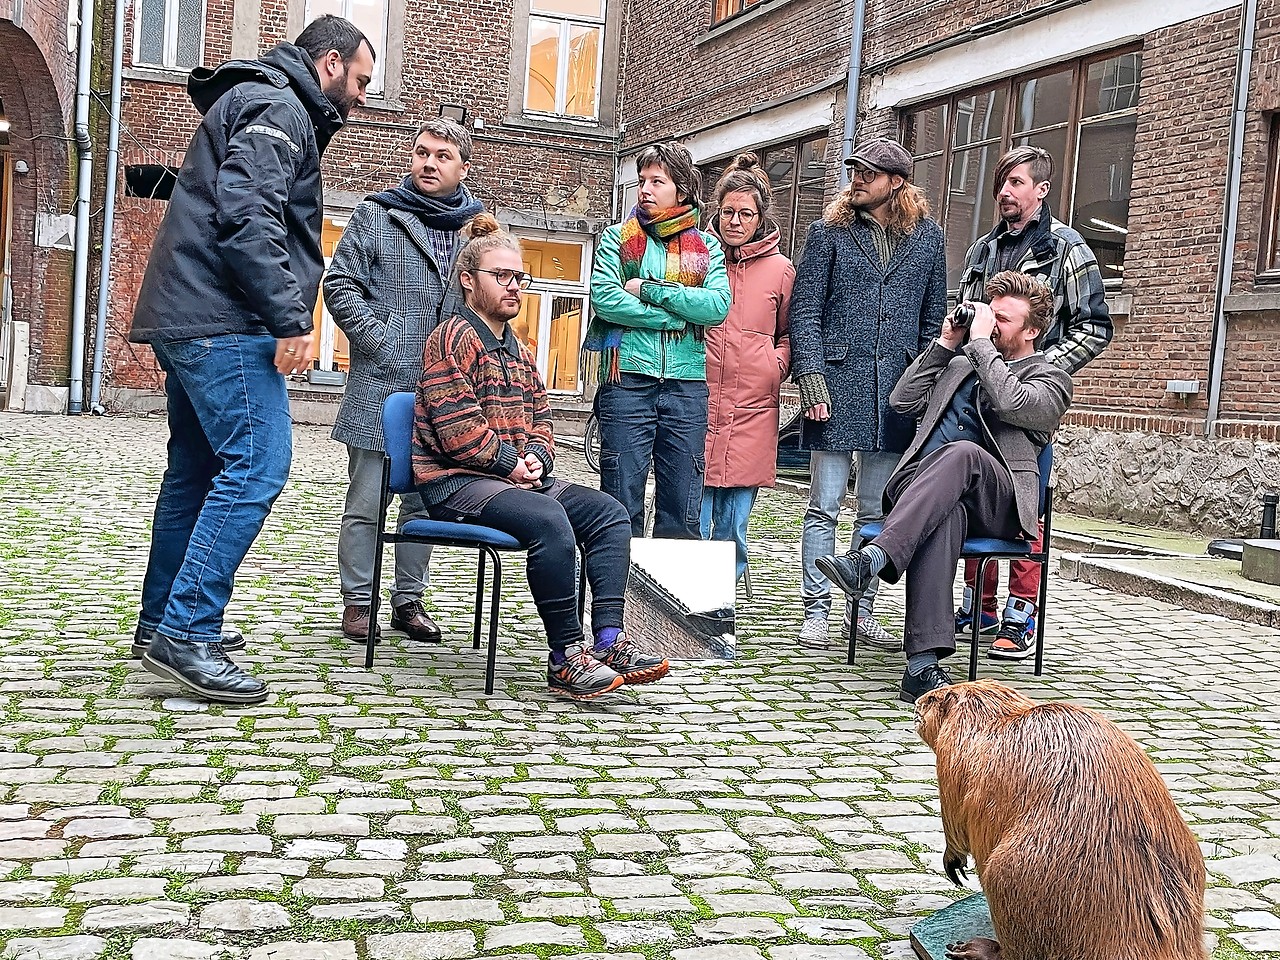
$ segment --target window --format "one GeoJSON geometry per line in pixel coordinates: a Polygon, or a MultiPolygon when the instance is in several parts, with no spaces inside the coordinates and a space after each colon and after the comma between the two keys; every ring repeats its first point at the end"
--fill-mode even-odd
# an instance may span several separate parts
{"type": "Polygon", "coordinates": [[[582,385],[579,358],[586,322],[589,252],[585,241],[531,237],[520,237],[525,269],[535,278],[529,290],[524,293],[520,314],[511,322],[515,333],[532,351],[549,392],[579,393],[582,385]]]}
{"type": "Polygon", "coordinates": [[[1280,114],[1273,113],[1268,116],[1269,129],[1267,159],[1267,172],[1263,229],[1259,252],[1258,281],[1280,282],[1280,114]]]}
{"type": "Polygon", "coordinates": [[[928,197],[934,215],[946,232],[949,287],[957,288],[964,255],[974,240],[990,231],[998,217],[990,185],[998,156],[1015,145],[1043,146],[1054,158],[1055,170],[1047,200],[1054,214],[1081,233],[1098,259],[1104,280],[1122,280],[1141,73],[1141,51],[1132,50],[1060,64],[1044,72],[1014,77],[993,86],[965,92],[903,112],[903,143],[915,156],[915,181],[928,197]]]}
{"type": "MultiPolygon", "coordinates": [[[[775,207],[774,215],[781,232],[780,250],[794,260],[799,259],[809,224],[821,217],[824,205],[826,177],[827,134],[816,134],[800,140],[754,149],[768,175],[774,193],[775,207]]],[[[701,167],[706,204],[709,209],[714,199],[715,185],[732,158],[723,158],[701,167]]]]}
{"type": "MultiPolygon", "coordinates": [[[[349,343],[343,331],[337,327],[321,295],[317,297],[313,318],[313,331],[311,335],[317,345],[314,369],[344,375],[349,368],[349,343]]],[[[334,252],[348,221],[346,217],[325,217],[322,229],[322,252],[327,270],[334,252]]],[[[333,382],[342,382],[346,377],[340,376],[333,382]]]]}
{"type": "Polygon", "coordinates": [[[712,24],[718,23],[757,4],[761,0],[714,0],[712,24]]]}
{"type": "Polygon", "coordinates": [[[528,32],[524,110],[528,113],[552,115],[576,120],[595,120],[598,116],[605,0],[532,0],[528,32]]]}
{"type": "Polygon", "coordinates": [[[386,0],[306,0],[304,23],[309,23],[314,19],[327,13],[348,19],[364,33],[376,55],[372,79],[366,93],[371,96],[380,96],[384,93],[386,72],[388,25],[388,5],[386,0]]]}
{"type": "Polygon", "coordinates": [[[201,64],[203,52],[204,0],[138,0],[133,60],[135,64],[174,69],[190,69],[201,64]]]}

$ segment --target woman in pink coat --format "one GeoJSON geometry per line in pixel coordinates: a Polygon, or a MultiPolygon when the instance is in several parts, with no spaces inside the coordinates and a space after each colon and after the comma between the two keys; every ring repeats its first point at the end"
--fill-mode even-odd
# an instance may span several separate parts
{"type": "Polygon", "coordinates": [[[736,577],[741,580],[747,565],[747,525],[759,487],[775,485],[779,419],[779,388],[791,365],[786,316],[795,272],[790,260],[779,252],[780,233],[772,217],[773,198],[767,177],[754,153],[738,155],[715,187],[715,210],[711,228],[723,244],[733,298],[728,316],[722,325],[708,329],[706,339],[706,372],[709,394],[706,468],[701,516],[702,538],[736,542],[736,577]]]}

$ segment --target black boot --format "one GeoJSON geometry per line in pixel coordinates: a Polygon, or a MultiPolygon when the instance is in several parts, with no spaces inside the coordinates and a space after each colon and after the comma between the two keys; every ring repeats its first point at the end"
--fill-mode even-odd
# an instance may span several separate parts
{"type": "Polygon", "coordinates": [[[145,669],[158,676],[175,682],[188,690],[214,702],[232,704],[257,704],[267,699],[269,692],[266,684],[241,669],[228,658],[221,643],[201,643],[175,639],[156,632],[142,657],[142,664],[145,669]]]}
{"type": "MultiPolygon", "coordinates": [[[[154,632],[144,628],[140,623],[136,628],[131,647],[131,659],[139,660],[147,650],[154,632]]],[[[246,645],[246,640],[240,632],[232,630],[225,630],[221,633],[223,650],[229,653],[243,650],[246,645]]]]}

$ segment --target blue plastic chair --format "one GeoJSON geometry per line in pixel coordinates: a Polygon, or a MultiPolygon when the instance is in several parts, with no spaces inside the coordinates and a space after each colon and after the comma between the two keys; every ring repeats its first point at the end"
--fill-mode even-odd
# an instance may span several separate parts
{"type": "MultiPolygon", "coordinates": [[[[485,694],[492,694],[494,686],[502,572],[500,553],[524,551],[522,543],[500,530],[475,524],[420,519],[406,522],[399,531],[388,530],[386,520],[392,494],[415,493],[411,458],[415,396],[413,392],[400,392],[389,396],[383,407],[384,455],[381,502],[374,562],[369,634],[366,639],[365,668],[372,669],[380,600],[380,582],[383,553],[385,544],[407,542],[477,550],[478,558],[473,627],[473,649],[480,649],[487,558],[493,564],[493,574],[489,600],[488,644],[485,679],[485,694]]],[[[585,598],[583,585],[579,584],[579,613],[581,617],[585,598]]]]}
{"type": "MultiPolygon", "coordinates": [[[[1040,498],[1040,512],[1043,519],[1043,550],[1033,553],[1031,542],[1023,540],[1006,540],[984,537],[965,538],[962,547],[961,558],[978,560],[978,569],[975,584],[975,606],[980,612],[981,598],[981,585],[984,581],[988,563],[1005,559],[1025,560],[1040,564],[1041,574],[1037,613],[1034,675],[1042,675],[1050,542],[1052,527],[1052,494],[1051,477],[1053,462],[1053,444],[1047,444],[1040,453],[1038,464],[1041,485],[1040,498]]],[[[968,680],[975,680],[977,676],[981,616],[976,614],[972,619],[971,645],[968,680]]],[[[865,543],[882,533],[883,524],[878,521],[864,525],[858,532],[860,543],[865,543]]],[[[847,663],[852,665],[855,659],[856,629],[851,629],[849,638],[847,663]]]]}

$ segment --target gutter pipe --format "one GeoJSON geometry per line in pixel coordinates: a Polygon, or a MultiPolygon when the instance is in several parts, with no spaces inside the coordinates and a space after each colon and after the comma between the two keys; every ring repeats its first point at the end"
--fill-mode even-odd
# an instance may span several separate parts
{"type": "Polygon", "coordinates": [[[1230,135],[1229,169],[1226,184],[1226,209],[1212,327],[1207,396],[1207,408],[1204,427],[1204,436],[1212,436],[1220,410],[1227,330],[1226,300],[1230,293],[1237,236],[1246,113],[1257,16],[1257,0],[1245,0],[1242,10],[1240,45],[1235,83],[1235,94],[1230,135]]]}
{"type": "Polygon", "coordinates": [[[89,123],[94,9],[93,0],[80,0],[77,51],[78,57],[74,135],[79,155],[76,206],[76,225],[71,316],[70,383],[68,412],[73,416],[83,412],[86,317],[90,232],[90,200],[92,165],[92,146],[89,123]]]}
{"type": "Polygon", "coordinates": [[[840,188],[845,188],[849,182],[849,168],[845,162],[852,156],[855,146],[858,106],[862,65],[862,51],[865,29],[866,0],[854,0],[854,11],[848,71],[846,76],[845,129],[842,150],[842,161],[840,169],[840,188]]]}
{"type": "Polygon", "coordinates": [[[90,397],[90,412],[97,416],[106,413],[101,400],[107,333],[107,319],[111,264],[111,256],[116,198],[119,154],[120,120],[122,105],[122,69],[125,3],[115,2],[114,15],[109,124],[101,263],[95,328],[94,351],[90,397]]]}

